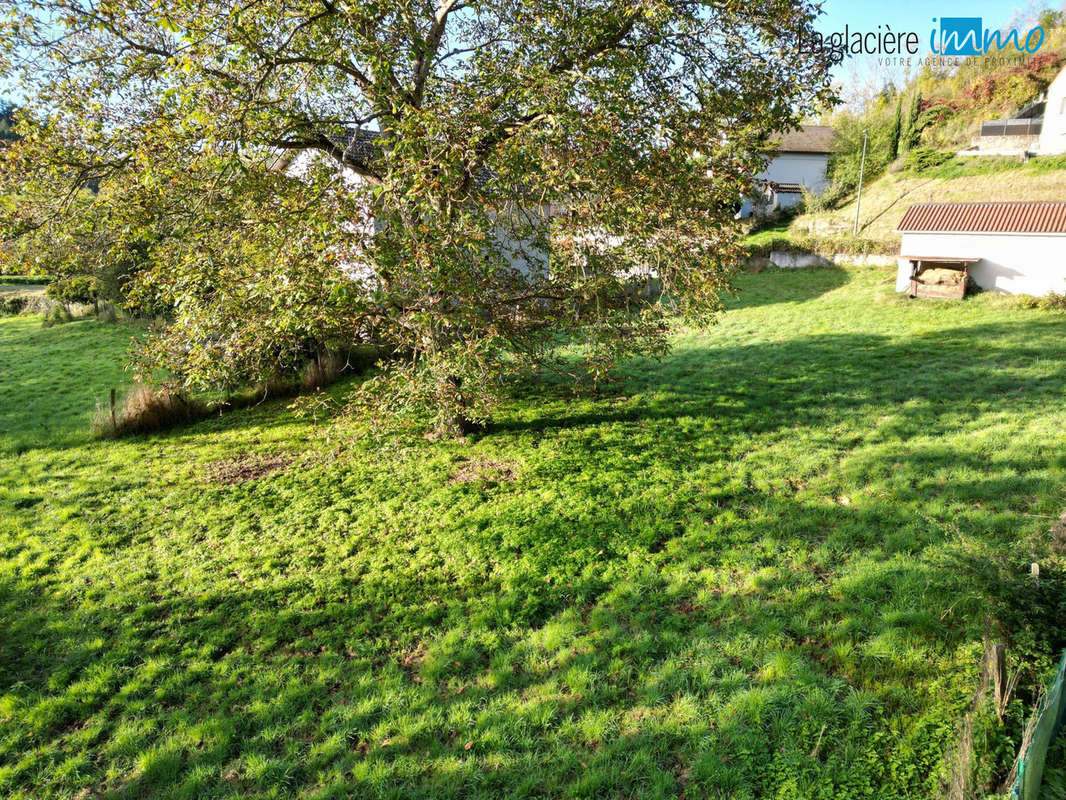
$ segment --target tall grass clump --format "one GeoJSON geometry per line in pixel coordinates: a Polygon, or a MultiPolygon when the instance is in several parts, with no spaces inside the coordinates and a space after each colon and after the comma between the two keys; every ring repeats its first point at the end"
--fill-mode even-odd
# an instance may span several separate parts
{"type": "Polygon", "coordinates": [[[93,421],[93,433],[100,438],[112,438],[130,434],[154,432],[199,419],[210,413],[209,407],[203,402],[167,388],[138,384],[131,388],[122,399],[121,404],[105,406],[99,403],[93,421]]]}
{"type": "Polygon", "coordinates": [[[320,389],[335,382],[344,370],[346,366],[346,360],[336,353],[320,353],[306,365],[300,380],[300,388],[305,391],[320,389]]]}
{"type": "Polygon", "coordinates": [[[65,324],[73,321],[74,317],[69,308],[64,303],[57,303],[49,308],[42,319],[42,326],[46,328],[52,327],[56,325],[65,324]]]}

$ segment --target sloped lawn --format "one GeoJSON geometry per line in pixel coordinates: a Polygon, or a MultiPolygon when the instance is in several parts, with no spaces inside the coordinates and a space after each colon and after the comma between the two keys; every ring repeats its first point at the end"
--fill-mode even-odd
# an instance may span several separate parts
{"type": "MultiPolygon", "coordinates": [[[[1011,666],[1025,660],[1024,687],[1041,678],[1065,642],[1064,533],[1051,533],[1066,506],[1066,314],[1016,309],[1009,299],[982,295],[957,304],[899,301],[887,271],[823,269],[745,275],[719,326],[704,332],[681,332],[667,360],[629,364],[624,380],[596,397],[570,398],[549,386],[531,386],[500,412],[493,430],[468,442],[358,441],[292,417],[284,402],[266,404],[153,437],[94,443],[88,433],[93,404],[122,381],[121,356],[131,331],[85,321],[43,330],[37,320],[0,319],[0,795],[13,798],[166,797],[463,798],[538,797],[939,797],[978,682],[985,637],[1010,642],[1011,666]],[[1038,587],[1029,576],[1032,561],[1042,563],[1038,587]]],[[[1001,780],[1012,758],[1028,695],[1022,690],[1001,727],[978,708],[973,735],[982,781],[1001,780]]]]}

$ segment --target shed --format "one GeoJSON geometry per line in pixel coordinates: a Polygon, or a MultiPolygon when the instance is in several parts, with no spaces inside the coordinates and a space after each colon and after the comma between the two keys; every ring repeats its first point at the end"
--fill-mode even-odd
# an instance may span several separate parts
{"type": "Polygon", "coordinates": [[[902,235],[896,289],[918,295],[962,296],[955,291],[958,287],[946,288],[947,281],[937,281],[938,289],[922,290],[934,284],[923,279],[923,274],[931,269],[960,271],[963,292],[967,281],[987,290],[1010,294],[1046,295],[1052,292],[1066,293],[1066,201],[929,203],[914,205],[908,209],[897,228],[902,235]]]}

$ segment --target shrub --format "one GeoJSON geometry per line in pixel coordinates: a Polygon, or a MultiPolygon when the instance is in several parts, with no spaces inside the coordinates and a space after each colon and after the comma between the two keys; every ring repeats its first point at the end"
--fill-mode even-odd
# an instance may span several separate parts
{"type": "Polygon", "coordinates": [[[946,151],[939,151],[926,147],[917,147],[908,151],[904,157],[903,164],[904,169],[916,172],[920,172],[940,166],[952,158],[954,153],[946,151]]]}
{"type": "Polygon", "coordinates": [[[0,284],[19,286],[32,286],[45,285],[51,282],[51,277],[40,275],[0,275],[0,284]]]}
{"type": "Polygon", "coordinates": [[[48,328],[60,324],[72,322],[74,318],[70,311],[64,303],[57,303],[46,312],[42,322],[43,327],[48,328]]]}
{"type": "Polygon", "coordinates": [[[120,408],[113,409],[99,405],[93,420],[93,433],[99,437],[113,437],[136,433],[144,433],[161,430],[180,424],[194,421],[203,417],[209,412],[209,408],[200,401],[164,387],[154,387],[141,384],[133,387],[122,399],[120,408]]]}
{"type": "Polygon", "coordinates": [[[765,240],[747,247],[750,256],[767,256],[773,251],[796,253],[814,253],[829,257],[835,254],[862,255],[871,254],[895,254],[898,250],[898,244],[887,240],[869,239],[847,235],[825,236],[791,236],[784,235],[765,240]]]}
{"type": "Polygon", "coordinates": [[[54,299],[64,303],[94,303],[98,300],[100,293],[100,283],[96,277],[88,275],[74,275],[59,279],[48,285],[47,294],[54,299]]]}
{"type": "Polygon", "coordinates": [[[949,119],[955,114],[955,110],[951,104],[941,102],[927,107],[920,115],[917,122],[917,126],[923,130],[928,127],[938,125],[949,119]]]}
{"type": "Polygon", "coordinates": [[[1014,302],[1017,308],[1028,310],[1035,309],[1053,311],[1066,311],[1066,293],[1062,293],[1050,292],[1049,294],[1039,297],[1027,294],[1015,295],[1014,302]]]}
{"type": "Polygon", "coordinates": [[[8,296],[0,296],[0,316],[12,316],[20,314],[24,309],[28,302],[28,298],[23,295],[10,295],[8,296]]]}

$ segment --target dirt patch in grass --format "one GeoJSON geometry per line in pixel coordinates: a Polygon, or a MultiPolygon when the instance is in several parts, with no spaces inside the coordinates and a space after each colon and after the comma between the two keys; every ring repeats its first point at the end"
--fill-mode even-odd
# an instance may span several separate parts
{"type": "Polygon", "coordinates": [[[514,463],[481,458],[475,458],[462,462],[452,476],[450,482],[454,484],[471,483],[496,483],[513,482],[517,477],[517,469],[514,463]]]}
{"type": "Polygon", "coordinates": [[[265,456],[243,455],[233,459],[224,459],[212,462],[207,465],[207,476],[212,482],[228,485],[238,484],[264,477],[287,468],[294,460],[292,456],[281,454],[265,456]]]}
{"type": "Polygon", "coordinates": [[[419,670],[426,658],[428,653],[423,643],[419,643],[404,654],[399,663],[401,668],[404,672],[414,683],[421,684],[423,680],[419,674],[419,670]]]}

